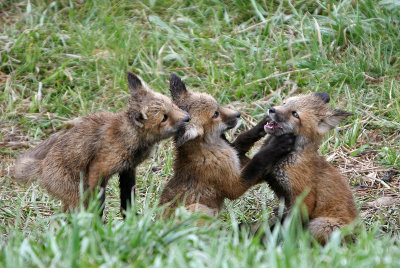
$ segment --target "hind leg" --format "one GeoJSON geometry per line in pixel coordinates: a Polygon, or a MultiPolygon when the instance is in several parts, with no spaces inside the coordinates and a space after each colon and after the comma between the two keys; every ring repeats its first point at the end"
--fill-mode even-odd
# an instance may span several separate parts
{"type": "MultiPolygon", "coordinates": [[[[217,215],[217,211],[205,205],[199,203],[195,203],[185,207],[187,211],[199,213],[205,215],[209,217],[214,217],[217,215]]],[[[202,219],[198,219],[197,222],[197,223],[199,226],[203,226],[207,224],[208,223],[207,221],[202,219]]]]}
{"type": "Polygon", "coordinates": [[[61,169],[55,170],[48,167],[43,174],[43,176],[40,181],[40,186],[46,189],[49,194],[63,202],[63,210],[67,212],[72,209],[79,207],[80,193],[80,180],[73,177],[67,172],[63,173],[61,169]]]}
{"type": "Polygon", "coordinates": [[[319,218],[312,219],[309,223],[309,231],[312,236],[320,243],[323,245],[326,243],[330,236],[334,231],[339,229],[343,227],[345,225],[341,220],[333,218],[325,217],[317,217],[319,218]]]}
{"type": "Polygon", "coordinates": [[[66,182],[58,186],[54,183],[50,185],[46,183],[41,183],[42,186],[46,189],[49,194],[61,200],[63,204],[63,210],[64,212],[68,212],[79,207],[80,194],[79,193],[79,184],[66,182]]]}

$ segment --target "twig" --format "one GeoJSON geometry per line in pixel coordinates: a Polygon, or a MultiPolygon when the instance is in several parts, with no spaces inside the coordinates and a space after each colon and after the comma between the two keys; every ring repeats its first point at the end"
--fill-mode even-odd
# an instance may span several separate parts
{"type": "Polygon", "coordinates": [[[184,70],[190,70],[195,68],[193,67],[180,67],[178,68],[172,68],[171,71],[184,70]]]}
{"type": "MultiPolygon", "coordinates": [[[[357,169],[358,174],[359,173],[362,173],[374,171],[377,172],[383,172],[388,170],[389,169],[384,169],[377,167],[369,167],[371,168],[357,169]]],[[[346,171],[341,171],[341,173],[351,173],[355,171],[353,170],[344,170],[346,171]]]]}
{"type": "Polygon", "coordinates": [[[246,83],[245,86],[246,86],[260,82],[268,80],[272,78],[274,78],[298,72],[300,72],[308,70],[310,68],[304,68],[302,69],[294,70],[281,73],[276,73],[260,79],[250,82],[246,83]]]}
{"type": "Polygon", "coordinates": [[[4,142],[0,143],[0,148],[23,148],[30,147],[35,144],[33,144],[30,142],[25,141],[22,141],[18,142],[4,142]]]}
{"type": "Polygon", "coordinates": [[[356,110],[365,114],[371,118],[377,121],[382,125],[382,121],[383,122],[390,126],[395,126],[400,127],[400,124],[394,121],[390,121],[383,119],[381,119],[371,114],[365,110],[355,107],[356,110]]]}
{"type": "Polygon", "coordinates": [[[251,30],[255,28],[263,25],[269,22],[271,20],[266,20],[264,21],[263,21],[259,23],[255,24],[244,29],[236,32],[235,34],[240,34],[251,30]]]}

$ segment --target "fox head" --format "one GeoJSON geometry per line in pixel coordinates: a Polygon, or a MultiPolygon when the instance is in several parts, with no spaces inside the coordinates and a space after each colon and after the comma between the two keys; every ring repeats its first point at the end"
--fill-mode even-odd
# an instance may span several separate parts
{"type": "Polygon", "coordinates": [[[344,119],[353,114],[339,110],[332,110],[327,104],[330,100],[329,94],[321,92],[305,95],[301,95],[289,98],[282,105],[273,107],[268,110],[268,114],[271,120],[264,126],[265,132],[277,136],[288,133],[293,133],[301,139],[299,139],[303,144],[310,142],[319,145],[324,135],[343,121],[344,119]]]}
{"type": "Polygon", "coordinates": [[[159,93],[150,90],[145,87],[137,76],[130,72],[127,72],[127,77],[130,90],[130,98],[127,113],[128,117],[132,124],[143,131],[150,138],[157,140],[164,139],[173,136],[184,123],[189,121],[190,119],[189,115],[184,111],[180,109],[167,97],[159,93]]]}
{"type": "Polygon", "coordinates": [[[223,132],[236,126],[237,122],[240,117],[240,112],[221,106],[217,102],[212,96],[204,93],[194,92],[187,90],[185,85],[180,78],[180,77],[173,73],[170,78],[170,88],[174,103],[178,104],[178,107],[189,113],[191,118],[190,122],[185,125],[185,128],[180,131],[176,137],[176,144],[178,147],[191,140],[202,138],[211,142],[216,139],[219,139],[223,132]]]}

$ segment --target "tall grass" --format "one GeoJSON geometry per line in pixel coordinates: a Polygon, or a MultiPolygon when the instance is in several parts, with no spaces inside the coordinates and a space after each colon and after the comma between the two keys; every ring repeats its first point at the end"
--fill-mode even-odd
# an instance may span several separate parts
{"type": "Polygon", "coordinates": [[[95,214],[85,211],[75,212],[69,215],[59,214],[39,220],[33,224],[17,229],[10,226],[8,236],[3,242],[0,249],[1,265],[5,267],[96,267],[101,265],[105,267],[135,266],[142,267],[156,266],[191,267],[233,267],[256,266],[289,267],[295,266],[308,267],[312,266],[321,267],[364,266],[371,267],[375,266],[396,267],[400,257],[397,239],[382,234],[377,226],[369,230],[362,228],[356,231],[357,238],[355,242],[342,243],[341,234],[336,232],[327,245],[322,247],[310,238],[309,234],[301,229],[301,225],[295,217],[265,236],[248,234],[245,230],[239,231],[236,221],[226,222],[210,222],[210,226],[196,227],[196,216],[190,216],[178,210],[174,219],[167,221],[158,219],[158,209],[150,209],[142,215],[137,215],[133,209],[128,212],[126,221],[110,218],[106,224],[95,214]]]}

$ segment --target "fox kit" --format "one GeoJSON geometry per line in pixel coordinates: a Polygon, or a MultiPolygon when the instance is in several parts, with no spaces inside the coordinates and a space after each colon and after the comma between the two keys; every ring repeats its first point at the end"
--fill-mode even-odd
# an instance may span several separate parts
{"type": "Polygon", "coordinates": [[[243,177],[251,181],[256,178],[266,181],[279,197],[284,199],[286,208],[290,209],[297,197],[304,192],[308,191],[303,203],[307,209],[309,220],[308,228],[310,232],[320,243],[324,244],[329,236],[333,231],[350,223],[356,218],[357,212],[350,188],[346,179],[318,153],[318,149],[325,135],[347,117],[352,114],[343,111],[330,109],[327,105],[330,99],[328,93],[314,93],[307,95],[301,95],[287,99],[283,104],[269,109],[270,122],[265,125],[265,131],[278,138],[281,134],[292,133],[296,134],[296,142],[293,152],[276,164],[272,173],[266,173],[262,168],[265,164],[262,159],[266,152],[262,149],[254,156],[253,160],[243,171],[243,177]]]}
{"type": "MultiPolygon", "coordinates": [[[[223,135],[225,131],[236,126],[240,113],[220,105],[209,94],[193,92],[186,89],[185,85],[177,75],[172,74],[170,81],[170,87],[174,102],[182,109],[189,113],[191,120],[182,131],[176,135],[176,158],[174,164],[174,176],[166,185],[162,193],[160,205],[170,202],[170,206],[172,210],[181,203],[185,203],[187,210],[192,211],[198,211],[212,217],[221,209],[225,198],[234,199],[239,197],[254,184],[240,179],[241,166],[248,161],[244,155],[256,141],[265,135],[263,128],[265,122],[240,135],[233,144],[229,144],[223,135]]],[[[294,137],[291,142],[285,137],[281,137],[271,147],[275,146],[263,160],[268,161],[273,161],[289,151],[294,143],[294,137]]]]}
{"type": "Polygon", "coordinates": [[[90,191],[100,185],[102,189],[101,204],[105,198],[105,189],[108,179],[115,173],[119,173],[121,206],[122,210],[126,209],[127,205],[131,200],[131,192],[135,184],[135,167],[148,157],[154,144],[163,139],[173,136],[182,125],[190,119],[187,113],[178,108],[170,99],[163,95],[152,91],[145,87],[137,76],[128,71],[127,77],[130,90],[130,98],[127,110],[116,114],[108,112],[86,116],[72,123],[71,128],[54,134],[38,146],[26,152],[16,160],[13,177],[19,182],[27,183],[36,180],[51,194],[63,201],[65,209],[77,207],[80,198],[79,185],[82,177],[84,189],[90,191]]]}

